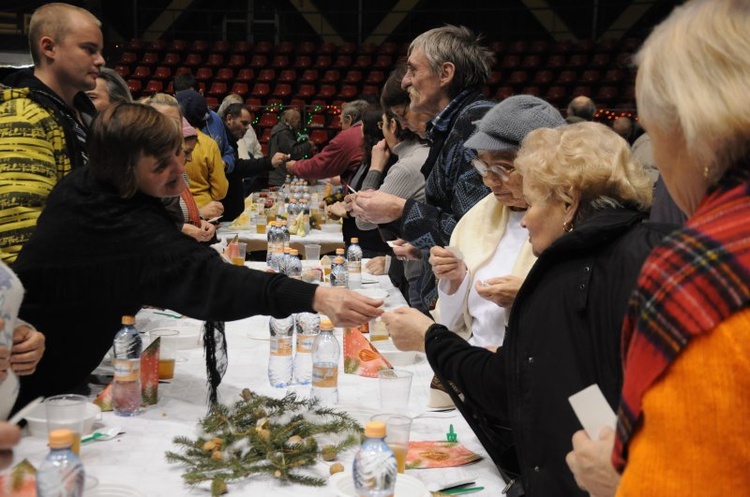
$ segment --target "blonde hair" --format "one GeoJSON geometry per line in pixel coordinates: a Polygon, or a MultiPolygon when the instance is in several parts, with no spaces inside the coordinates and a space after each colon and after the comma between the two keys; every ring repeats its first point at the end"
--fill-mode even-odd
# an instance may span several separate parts
{"type": "Polygon", "coordinates": [[[42,59],[39,50],[39,42],[43,36],[49,36],[57,43],[61,43],[64,38],[68,35],[75,26],[71,25],[71,14],[75,13],[79,13],[100,28],[102,23],[95,16],[85,9],[75,6],[63,3],[52,3],[41,6],[35,10],[31,18],[29,26],[29,44],[33,62],[35,66],[38,66],[42,59]]]}
{"type": "Polygon", "coordinates": [[[716,180],[729,168],[749,155],[748,135],[750,128],[750,99],[746,96],[750,85],[750,3],[746,0],[694,0],[674,10],[670,16],[653,31],[635,58],[639,68],[636,86],[636,93],[640,115],[646,124],[668,134],[680,133],[693,163],[700,168],[707,168],[709,179],[716,180]]]}
{"type": "Polygon", "coordinates": [[[179,104],[178,100],[174,97],[168,94],[164,93],[156,93],[148,98],[142,102],[152,106],[157,105],[161,105],[175,107],[179,108],[179,104]]]}
{"type": "Polygon", "coordinates": [[[629,144],[606,125],[592,122],[583,122],[552,129],[544,128],[535,130],[528,134],[523,141],[514,164],[523,176],[524,184],[548,199],[555,199],[571,204],[577,192],[581,197],[575,220],[579,222],[596,210],[628,204],[642,211],[648,210],[652,200],[652,185],[642,166],[631,157],[629,144]]]}

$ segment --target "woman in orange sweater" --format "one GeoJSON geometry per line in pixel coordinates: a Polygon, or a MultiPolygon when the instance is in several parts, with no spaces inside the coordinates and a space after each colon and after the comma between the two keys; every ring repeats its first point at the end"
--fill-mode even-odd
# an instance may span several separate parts
{"type": "Polygon", "coordinates": [[[603,429],[600,440],[592,441],[582,431],[573,435],[573,450],[566,459],[580,486],[598,497],[607,495],[632,496],[750,495],[750,444],[746,443],[750,428],[750,220],[750,99],[746,98],[750,82],[750,9],[747,0],[694,0],[676,9],[649,37],[637,57],[639,68],[636,91],[641,121],[652,138],[655,161],[672,197],[689,218],[685,226],[671,235],[645,261],[623,330],[624,382],[616,433],[603,429]]]}

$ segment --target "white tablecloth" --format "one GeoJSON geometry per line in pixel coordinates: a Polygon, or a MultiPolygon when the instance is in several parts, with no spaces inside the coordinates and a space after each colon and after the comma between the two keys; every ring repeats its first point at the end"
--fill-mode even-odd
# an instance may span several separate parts
{"type": "MultiPolygon", "coordinates": [[[[171,443],[175,436],[195,437],[197,433],[197,420],[206,414],[207,387],[203,350],[197,345],[193,348],[178,351],[175,378],[170,384],[159,384],[159,402],[132,418],[119,417],[110,412],[102,414],[102,425],[121,426],[126,433],[116,440],[85,443],[81,454],[87,473],[100,483],[126,485],[137,489],[146,497],[172,497],[180,495],[211,495],[207,486],[192,488],[186,486],[181,477],[183,467],[166,463],[164,452],[178,448],[171,443]]],[[[445,483],[474,476],[478,484],[486,489],[471,495],[480,496],[499,495],[504,485],[493,464],[459,413],[431,413],[426,411],[431,370],[424,356],[419,354],[416,364],[403,367],[414,372],[409,408],[411,415],[423,414],[413,420],[411,440],[444,440],[451,423],[461,443],[485,457],[477,463],[457,468],[417,470],[407,470],[408,474],[418,478],[435,490],[445,483]]],[[[229,366],[219,390],[220,401],[232,405],[245,387],[264,395],[282,397],[287,390],[270,387],[267,378],[267,361],[269,350],[267,316],[258,316],[227,323],[229,366]]],[[[350,410],[355,417],[379,412],[378,380],[345,374],[341,363],[339,383],[340,408],[350,410]]],[[[331,486],[319,488],[294,485],[282,485],[266,476],[257,476],[244,481],[229,484],[229,496],[266,496],[283,497],[320,496],[330,497],[335,494],[331,486]]],[[[47,454],[46,440],[25,435],[14,453],[14,464],[25,458],[37,467],[47,454]]],[[[386,310],[405,305],[403,298],[385,277],[378,277],[381,287],[389,289],[386,310]]],[[[354,450],[341,454],[340,460],[350,472],[354,450]]],[[[305,396],[309,394],[310,386],[294,386],[289,389],[305,396]]],[[[327,475],[329,463],[320,461],[317,468],[321,475],[327,475]]],[[[341,341],[341,330],[337,329],[337,336],[341,341]]]]}

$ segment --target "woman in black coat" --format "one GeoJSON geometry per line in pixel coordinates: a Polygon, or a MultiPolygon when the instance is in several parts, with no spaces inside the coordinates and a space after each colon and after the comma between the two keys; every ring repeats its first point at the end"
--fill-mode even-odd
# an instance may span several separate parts
{"type": "Polygon", "coordinates": [[[622,380],[619,333],[630,294],[643,261],[654,246],[670,231],[666,226],[644,223],[651,201],[652,187],[642,167],[631,160],[627,143],[604,125],[593,123],[581,123],[560,128],[535,130],[525,138],[514,165],[523,177],[523,192],[529,207],[521,223],[528,229],[534,254],[539,257],[518,293],[512,309],[504,345],[495,353],[469,345],[460,337],[416,312],[400,309],[383,317],[399,349],[424,348],[431,365],[442,383],[456,387],[449,393],[507,480],[517,480],[508,495],[518,495],[522,484],[526,496],[586,495],[577,486],[565,463],[571,435],[581,427],[568,402],[568,397],[594,383],[599,385],[612,409],[617,407],[622,380]]]}

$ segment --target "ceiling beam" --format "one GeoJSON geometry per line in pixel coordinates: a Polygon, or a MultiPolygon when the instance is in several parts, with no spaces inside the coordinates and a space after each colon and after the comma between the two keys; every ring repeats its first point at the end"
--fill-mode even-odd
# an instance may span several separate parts
{"type": "Polygon", "coordinates": [[[323,41],[330,41],[338,45],[344,44],[344,40],[327,20],[320,10],[315,6],[311,0],[290,0],[290,3],[297,9],[300,14],[318,34],[323,41]]]}
{"type": "Polygon", "coordinates": [[[377,45],[382,44],[397,28],[419,3],[419,0],[399,0],[391,10],[382,20],[365,41],[377,45]]]}
{"type": "Polygon", "coordinates": [[[556,41],[573,40],[577,40],[577,38],[566,24],[549,5],[545,0],[521,0],[524,4],[541,25],[547,30],[556,41]]]}
{"type": "Polygon", "coordinates": [[[142,37],[144,41],[152,41],[160,38],[194,2],[194,0],[172,0],[168,6],[163,10],[145,31],[142,37]]]}
{"type": "Polygon", "coordinates": [[[625,33],[629,31],[656,3],[655,1],[641,1],[634,2],[623,11],[621,15],[617,18],[601,36],[600,39],[609,38],[620,38],[625,33]]]}

